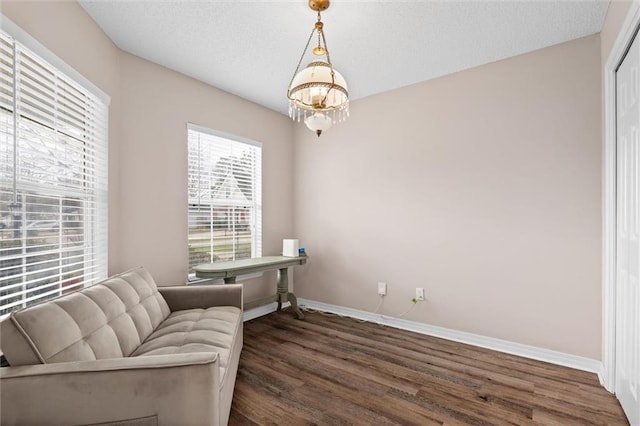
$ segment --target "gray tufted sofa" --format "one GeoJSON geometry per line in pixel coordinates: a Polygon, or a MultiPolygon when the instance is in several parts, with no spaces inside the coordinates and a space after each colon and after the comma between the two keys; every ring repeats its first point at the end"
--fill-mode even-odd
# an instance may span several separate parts
{"type": "Polygon", "coordinates": [[[242,342],[242,285],[157,287],[151,275],[144,268],[137,268],[75,293],[14,312],[0,324],[0,347],[11,366],[0,369],[0,420],[2,425],[86,425],[90,424],[129,425],[225,425],[228,421],[242,342]]]}

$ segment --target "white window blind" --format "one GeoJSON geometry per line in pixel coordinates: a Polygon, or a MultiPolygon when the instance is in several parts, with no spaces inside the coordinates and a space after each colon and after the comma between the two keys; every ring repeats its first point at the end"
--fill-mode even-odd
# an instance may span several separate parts
{"type": "Polygon", "coordinates": [[[188,226],[189,268],[202,263],[256,257],[260,257],[262,252],[261,205],[261,145],[251,141],[241,141],[237,138],[224,136],[208,129],[190,124],[188,128],[188,226]]]}
{"type": "Polygon", "coordinates": [[[107,139],[108,107],[103,101],[5,33],[0,31],[0,317],[14,310],[94,284],[107,276],[107,139]]]}

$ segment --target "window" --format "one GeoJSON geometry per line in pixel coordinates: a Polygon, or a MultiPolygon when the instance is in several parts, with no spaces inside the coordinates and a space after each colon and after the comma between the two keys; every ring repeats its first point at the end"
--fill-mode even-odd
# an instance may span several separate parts
{"type": "Polygon", "coordinates": [[[188,225],[189,269],[198,264],[255,257],[261,257],[261,144],[221,134],[189,123],[188,130],[188,225]]]}
{"type": "Polygon", "coordinates": [[[4,32],[0,31],[0,317],[14,310],[94,284],[107,277],[107,141],[108,103],[4,32]]]}

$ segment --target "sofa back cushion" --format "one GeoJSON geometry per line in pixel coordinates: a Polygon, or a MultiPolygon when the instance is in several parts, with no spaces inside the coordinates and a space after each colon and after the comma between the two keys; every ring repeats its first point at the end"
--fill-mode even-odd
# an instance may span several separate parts
{"type": "Polygon", "coordinates": [[[57,298],[50,301],[14,312],[0,326],[2,351],[11,365],[64,362],[101,359],[128,356],[137,348],[170,313],[168,305],[160,294],[152,277],[144,268],[137,268],[112,277],[101,283],[74,293],[57,298]]]}

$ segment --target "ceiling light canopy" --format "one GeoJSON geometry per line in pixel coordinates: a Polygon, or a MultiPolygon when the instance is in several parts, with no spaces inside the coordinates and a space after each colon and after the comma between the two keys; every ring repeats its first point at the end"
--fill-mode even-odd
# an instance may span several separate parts
{"type": "Polygon", "coordinates": [[[309,0],[309,7],[317,13],[317,20],[306,44],[288,88],[287,95],[289,102],[289,117],[299,122],[303,120],[308,128],[316,133],[318,137],[336,122],[344,121],[349,115],[349,99],[346,81],[339,72],[334,69],[331,62],[321,19],[321,12],[327,9],[330,4],[330,0],[309,0]],[[317,46],[312,51],[315,56],[324,56],[326,60],[314,60],[305,69],[299,69],[315,33],[317,33],[317,46]]]}

